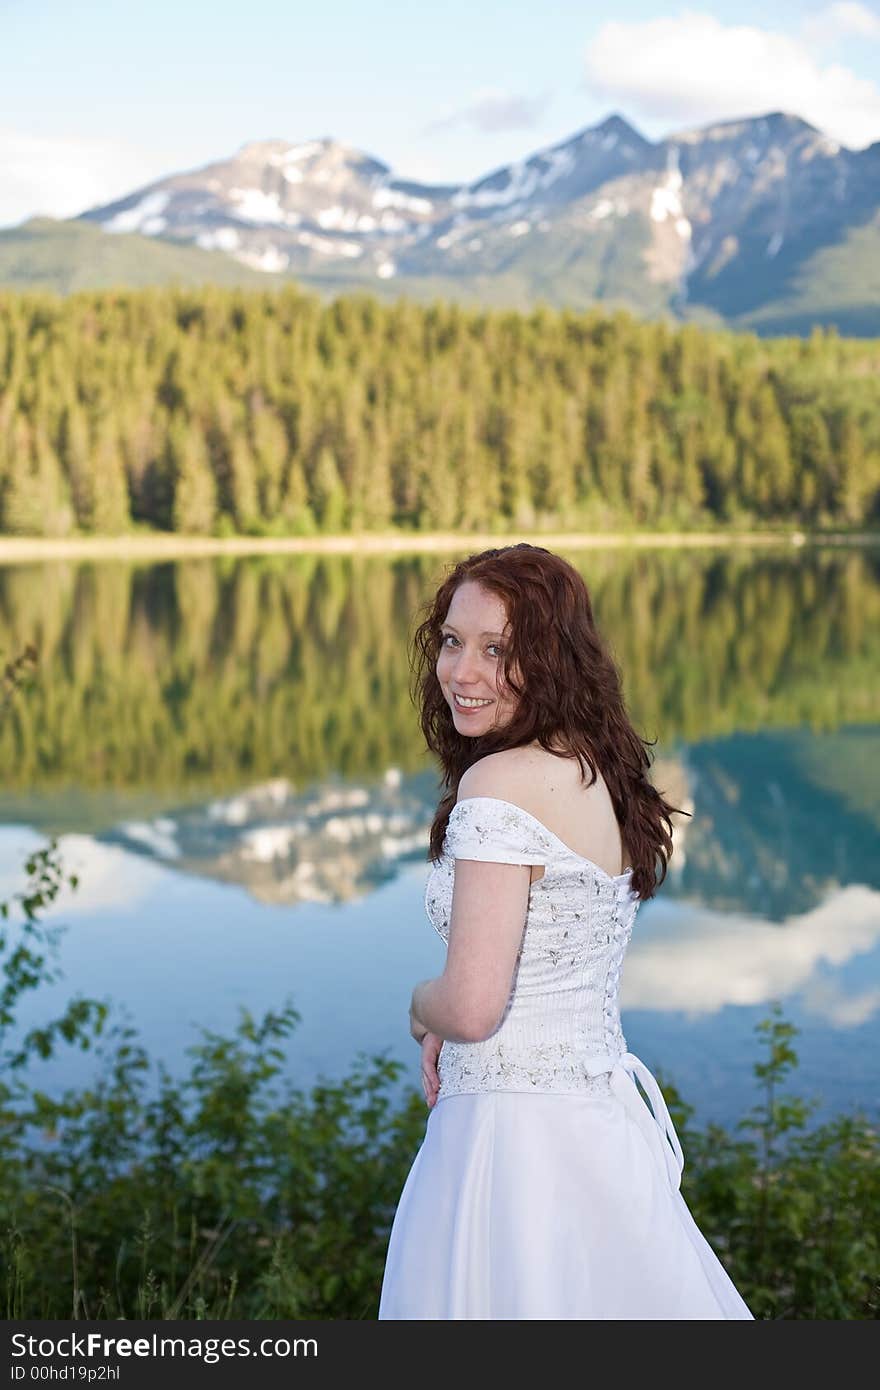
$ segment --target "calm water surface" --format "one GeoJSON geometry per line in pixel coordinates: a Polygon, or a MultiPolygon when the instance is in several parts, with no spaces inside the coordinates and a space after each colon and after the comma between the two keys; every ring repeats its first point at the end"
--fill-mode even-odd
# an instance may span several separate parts
{"type": "MultiPolygon", "coordinates": [[[[430,556],[400,559],[293,557],[148,566],[58,564],[0,569],[0,648],[6,657],[35,641],[41,653],[40,671],[0,726],[5,789],[0,800],[0,897],[21,889],[23,856],[52,832],[81,886],[57,905],[64,979],[30,999],[21,1024],[46,1022],[74,992],[108,999],[135,1024],[151,1056],[179,1075],[201,1027],[230,1034],[243,1007],[257,1016],[290,1000],[302,1016],[289,1044],[289,1073],[297,1085],[345,1075],[358,1052],[398,1057],[407,1065],[405,1084],[418,1087],[418,1051],[407,1030],[411,985],[442,970],[444,948],[423,914],[427,836],[438,789],[409,698],[406,637],[450,560],[430,556]]],[[[680,1089],[700,1120],[734,1121],[758,1098],[750,1067],[760,1054],[753,1029],[775,999],[801,1031],[792,1090],[818,1098],[817,1119],[859,1105],[877,1114],[880,1023],[880,555],[874,550],[573,554],[621,667],[631,714],[655,747],[655,782],[691,819],[680,818],[669,876],[658,896],[640,909],[622,979],[623,1022],[629,1048],[680,1089]]],[[[93,1056],[77,1052],[43,1064],[31,1074],[51,1090],[93,1076],[93,1056]]]]}

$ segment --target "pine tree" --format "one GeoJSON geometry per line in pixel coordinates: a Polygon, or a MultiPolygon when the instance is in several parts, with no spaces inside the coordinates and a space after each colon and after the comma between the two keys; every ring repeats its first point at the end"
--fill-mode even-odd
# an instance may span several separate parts
{"type": "Polygon", "coordinates": [[[250,430],[256,480],[259,511],[263,519],[271,525],[277,523],[280,514],[283,484],[289,451],[287,433],[278,416],[264,408],[255,412],[251,418],[250,430]]]}
{"type": "Polygon", "coordinates": [[[333,451],[325,445],[319,452],[314,471],[311,490],[313,507],[322,534],[338,534],[344,530],[347,517],[347,500],[333,451]]]}
{"type": "Polygon", "coordinates": [[[120,535],[130,528],[130,506],[126,476],[115,422],[109,415],[100,420],[97,430],[92,461],[92,498],[88,529],[99,535],[120,535]]]}
{"type": "Polygon", "coordinates": [[[69,480],[77,524],[84,529],[91,530],[94,511],[94,485],[92,447],[88,422],[85,412],[76,402],[70,402],[63,413],[60,435],[63,464],[69,480]]]}
{"type": "Polygon", "coordinates": [[[864,446],[861,431],[852,416],[848,414],[843,419],[837,444],[838,478],[834,501],[834,513],[847,524],[855,525],[863,521],[868,480],[864,446]]]}
{"type": "Polygon", "coordinates": [[[792,413],[792,448],[798,475],[798,501],[804,520],[816,522],[831,505],[829,472],[831,463],[831,446],[828,428],[820,409],[815,403],[794,406],[792,413]]]}
{"type": "Polygon", "coordinates": [[[296,536],[308,536],[316,534],[318,530],[317,522],[308,498],[308,487],[303,467],[298,459],[290,458],[287,464],[280,513],[280,517],[284,533],[296,536]]]}
{"type": "Polygon", "coordinates": [[[209,535],[214,530],[217,519],[217,492],[203,431],[195,426],[178,420],[172,427],[170,440],[174,469],[174,496],[172,518],[173,529],[178,533],[192,535],[209,535]]]}
{"type": "Polygon", "coordinates": [[[159,452],[159,440],[151,400],[139,394],[123,402],[119,423],[119,438],[128,484],[131,518],[136,521],[156,522],[151,513],[148,479],[159,452]]]}
{"type": "Polygon", "coordinates": [[[375,409],[372,425],[368,456],[370,464],[369,472],[365,471],[365,490],[360,499],[360,508],[364,527],[369,531],[379,531],[387,529],[391,525],[393,507],[391,462],[392,458],[391,442],[383,414],[375,409]]]}
{"type": "Polygon", "coordinates": [[[8,534],[52,537],[68,535],[74,522],[73,510],[56,456],[50,446],[43,430],[32,431],[24,417],[18,416],[5,437],[2,458],[4,481],[2,492],[2,531],[8,534]]]}
{"type": "Polygon", "coordinates": [[[758,495],[763,516],[788,514],[791,504],[794,473],[787,432],[773,388],[766,382],[758,392],[755,402],[755,417],[754,450],[758,475],[758,495]]]}
{"type": "Polygon", "coordinates": [[[256,468],[252,451],[246,435],[238,432],[232,440],[230,452],[230,492],[234,519],[239,533],[254,533],[259,531],[261,522],[256,468]]]}

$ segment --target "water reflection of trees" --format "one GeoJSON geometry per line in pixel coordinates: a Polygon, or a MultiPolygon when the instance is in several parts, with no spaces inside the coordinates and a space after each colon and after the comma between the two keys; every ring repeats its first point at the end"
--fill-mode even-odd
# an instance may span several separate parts
{"type": "MultiPolygon", "coordinates": [[[[6,787],[224,787],[253,776],[321,777],[332,771],[365,779],[394,763],[408,772],[424,766],[424,751],[410,700],[406,649],[414,615],[449,563],[444,557],[393,558],[312,556],[196,561],[148,566],[61,563],[0,569],[0,651],[8,653],[34,641],[41,663],[27,700],[19,702],[0,735],[6,787]]],[[[822,729],[876,720],[880,701],[876,678],[880,653],[880,588],[877,557],[869,551],[827,549],[807,552],[574,552],[571,556],[590,584],[599,621],[615,646],[633,715],[648,737],[694,741],[745,730],[806,724],[822,729]]]]}

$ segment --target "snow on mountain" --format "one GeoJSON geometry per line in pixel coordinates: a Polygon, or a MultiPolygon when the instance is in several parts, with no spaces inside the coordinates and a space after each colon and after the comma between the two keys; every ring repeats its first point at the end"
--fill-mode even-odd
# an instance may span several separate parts
{"type": "MultiPolygon", "coordinates": [[[[436,215],[434,192],[392,178],[389,167],[361,152],[327,138],[296,144],[275,140],[246,143],[232,159],[166,178],[111,205],[90,210],[81,216],[111,231],[132,231],[192,242],[206,249],[221,249],[246,264],[269,273],[366,258],[379,278],[388,274],[387,240],[417,238],[423,224],[436,215]]],[[[448,199],[448,191],[440,189],[439,198],[448,199]]]]}
{"type": "Polygon", "coordinates": [[[169,202],[169,193],[160,190],[146,195],[132,206],[111,216],[104,224],[105,230],[114,233],[127,233],[138,232],[145,235],[159,235],[167,228],[167,219],[162,215],[169,202]]]}
{"type": "Polygon", "coordinates": [[[466,186],[429,187],[395,179],[387,166],[360,151],[325,138],[293,145],[277,140],[246,143],[232,159],[166,178],[115,203],[81,214],[109,231],[130,231],[194,242],[205,249],[219,249],[252,266],[274,271],[283,265],[306,271],[336,262],[362,259],[377,278],[390,278],[398,258],[406,265],[433,250],[441,253],[466,242],[472,254],[482,249],[482,238],[472,235],[484,221],[504,228],[514,239],[525,235],[538,222],[546,231],[550,218],[587,193],[651,160],[655,148],[617,115],[563,143],[502,168],[466,186]]]}
{"type": "Polygon", "coordinates": [[[613,298],[649,311],[698,303],[724,318],[748,303],[757,309],[802,259],[842,241],[853,227],[880,227],[880,144],[858,152],[846,150],[798,117],[773,112],[761,117],[715,123],[651,143],[618,114],[465,185],[432,186],[395,177],[388,165],[355,148],[327,138],[296,143],[272,139],[247,143],[229,159],[169,177],[80,216],[112,233],[133,232],[221,252],[268,275],[284,274],[315,281],[430,283],[517,276],[524,296],[549,293],[558,303],[613,298]]]}

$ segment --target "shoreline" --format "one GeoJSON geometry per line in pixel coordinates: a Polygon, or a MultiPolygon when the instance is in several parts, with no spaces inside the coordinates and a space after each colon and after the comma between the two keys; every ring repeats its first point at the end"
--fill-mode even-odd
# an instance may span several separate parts
{"type": "Polygon", "coordinates": [[[552,533],[477,534],[429,533],[408,535],[397,533],[369,533],[320,537],[208,537],[164,535],[58,538],[0,537],[0,565],[58,560],[155,560],[200,557],[287,554],[371,554],[474,551],[525,541],[551,549],[578,549],[720,547],[742,545],[801,547],[807,545],[875,545],[880,543],[880,532],[794,532],[552,533]]]}

